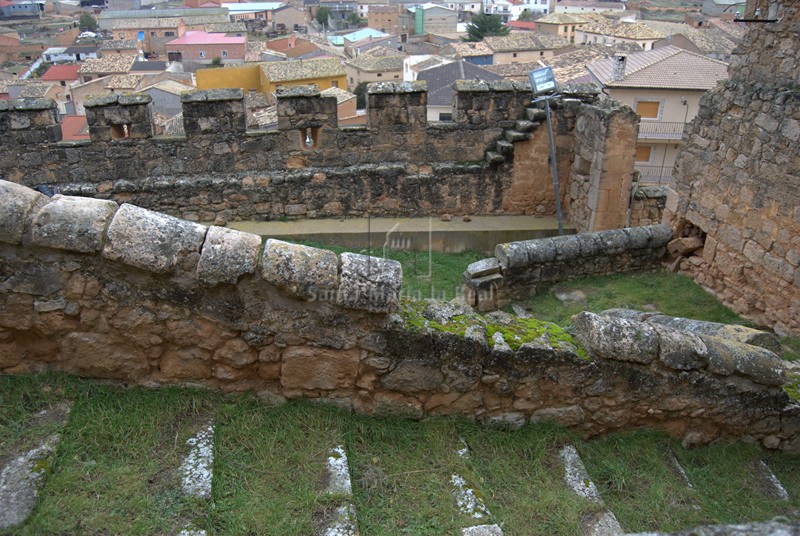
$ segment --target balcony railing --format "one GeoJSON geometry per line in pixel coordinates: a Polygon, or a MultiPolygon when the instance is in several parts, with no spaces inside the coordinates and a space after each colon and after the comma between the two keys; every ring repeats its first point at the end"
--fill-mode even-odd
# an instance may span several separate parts
{"type": "Polygon", "coordinates": [[[673,166],[656,166],[635,164],[634,168],[640,172],[640,184],[655,185],[668,185],[672,179],[673,166]]]}
{"type": "Polygon", "coordinates": [[[639,139],[664,140],[680,140],[686,123],[680,122],[670,122],[648,121],[644,120],[640,122],[639,131],[639,139]]]}

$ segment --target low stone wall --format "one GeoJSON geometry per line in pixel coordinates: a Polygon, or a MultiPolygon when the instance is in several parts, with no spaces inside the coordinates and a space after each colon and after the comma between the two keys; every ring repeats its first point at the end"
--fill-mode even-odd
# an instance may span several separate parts
{"type": "Polygon", "coordinates": [[[653,225],[524,241],[496,245],[495,257],[481,260],[468,266],[464,274],[464,290],[470,305],[482,311],[493,310],[507,302],[535,295],[541,287],[583,276],[641,271],[656,268],[666,253],[666,246],[672,236],[671,230],[666,225],[653,225]]]}
{"type": "Polygon", "coordinates": [[[461,305],[400,301],[401,272],[397,262],[351,254],[342,254],[270,240],[262,246],[259,237],[222,228],[202,226],[132,206],[101,200],[60,196],[49,198],[15,184],[0,181],[0,372],[8,374],[55,370],[146,385],[182,384],[234,391],[251,390],[275,402],[300,397],[323,399],[369,414],[419,417],[454,413],[499,426],[553,419],[589,436],[644,426],[665,430],[692,445],[736,437],[760,442],[769,448],[799,451],[800,407],[789,405],[782,362],[769,351],[734,341],[635,321],[583,313],[576,319],[574,336],[555,325],[500,313],[481,316],[461,305]]]}

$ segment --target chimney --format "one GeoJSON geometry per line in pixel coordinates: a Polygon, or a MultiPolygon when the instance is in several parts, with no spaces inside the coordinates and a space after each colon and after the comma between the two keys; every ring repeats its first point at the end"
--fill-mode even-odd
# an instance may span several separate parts
{"type": "Polygon", "coordinates": [[[624,80],[625,74],[626,64],[627,58],[624,54],[615,53],[613,60],[611,78],[611,82],[616,82],[624,80]]]}

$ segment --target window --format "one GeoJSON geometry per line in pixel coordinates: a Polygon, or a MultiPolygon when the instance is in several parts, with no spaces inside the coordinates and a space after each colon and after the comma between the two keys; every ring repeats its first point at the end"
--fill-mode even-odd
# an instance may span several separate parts
{"type": "Polygon", "coordinates": [[[544,55],[544,51],[540,51],[540,57],[543,57],[544,55]]]}
{"type": "Polygon", "coordinates": [[[155,31],[151,31],[150,34],[151,37],[156,37],[156,33],[155,31]]]}
{"type": "Polygon", "coordinates": [[[228,53],[227,50],[222,50],[221,53],[221,58],[226,58],[228,57],[228,53]]]}
{"type": "Polygon", "coordinates": [[[174,37],[175,35],[175,33],[171,31],[166,31],[164,35],[166,36],[164,37],[174,37]]]}
{"type": "Polygon", "coordinates": [[[199,58],[205,58],[206,56],[206,52],[201,50],[200,52],[199,50],[199,58]]]}
{"type": "Polygon", "coordinates": [[[120,40],[125,39],[125,34],[123,33],[120,33],[118,36],[120,40]]]}
{"type": "Polygon", "coordinates": [[[331,83],[331,87],[338,88],[339,86],[338,81],[332,81],[331,83]]]}
{"type": "Polygon", "coordinates": [[[452,121],[452,113],[446,113],[440,112],[439,115],[439,121],[443,122],[452,121]]]}
{"type": "Polygon", "coordinates": [[[635,158],[636,162],[650,162],[652,154],[652,146],[648,145],[638,145],[636,148],[636,154],[635,158]]]}
{"type": "Polygon", "coordinates": [[[377,73],[377,77],[382,77],[382,73],[377,73]]]}
{"type": "Polygon", "coordinates": [[[517,53],[513,53],[512,57],[515,58],[517,58],[517,53]]]}
{"type": "Polygon", "coordinates": [[[661,101],[636,101],[636,111],[642,119],[660,119],[660,115],[661,101]]]}

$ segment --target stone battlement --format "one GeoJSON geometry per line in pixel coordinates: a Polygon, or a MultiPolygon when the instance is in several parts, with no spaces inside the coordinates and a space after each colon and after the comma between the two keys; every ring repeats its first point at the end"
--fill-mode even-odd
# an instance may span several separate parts
{"type": "MultiPolygon", "coordinates": [[[[321,96],[316,86],[283,88],[277,92],[278,129],[248,131],[242,90],[195,91],[182,96],[184,136],[154,136],[151,99],[146,95],[109,95],[89,99],[86,104],[90,141],[62,142],[54,104],[50,100],[4,101],[0,105],[0,178],[32,187],[43,185],[61,193],[129,203],[195,221],[223,224],[233,220],[264,220],[280,218],[363,216],[422,216],[448,214],[554,214],[555,198],[548,162],[548,135],[541,126],[544,114],[532,104],[528,85],[505,81],[488,83],[461,81],[455,84],[453,122],[427,123],[426,114],[427,95],[424,83],[382,83],[369,85],[367,99],[368,125],[339,127],[335,99],[321,96]]],[[[603,205],[612,190],[624,191],[632,176],[637,117],[630,109],[597,98],[596,88],[565,88],[567,96],[553,107],[563,208],[578,228],[620,226],[625,212],[617,203],[610,214],[603,205]],[[572,166],[577,154],[586,154],[588,143],[594,155],[590,165],[572,166]],[[573,174],[582,185],[578,189],[569,187],[573,174]]]]}

